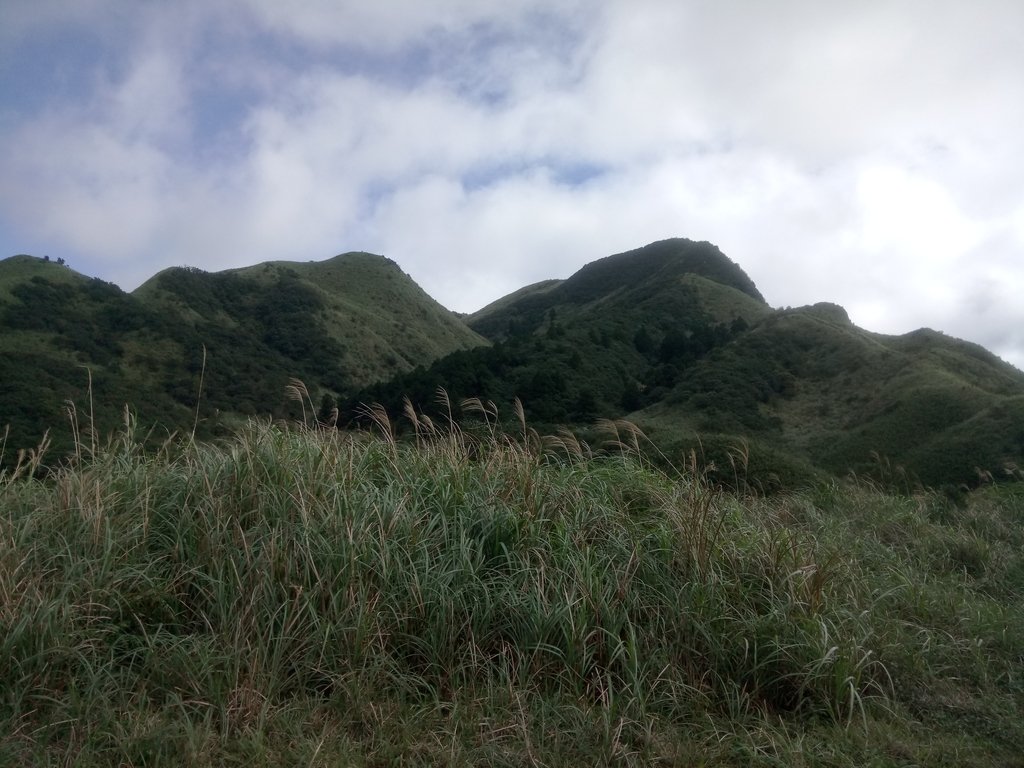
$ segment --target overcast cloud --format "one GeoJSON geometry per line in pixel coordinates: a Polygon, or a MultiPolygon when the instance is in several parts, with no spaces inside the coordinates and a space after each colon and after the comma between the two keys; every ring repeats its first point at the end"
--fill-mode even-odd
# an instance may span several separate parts
{"type": "Polygon", "coordinates": [[[1024,368],[1024,27],[1024,4],[1017,0],[859,0],[512,0],[500,4],[466,0],[181,0],[173,4],[128,0],[5,0],[0,6],[0,257],[23,252],[65,258],[73,268],[131,289],[163,267],[187,264],[215,270],[275,259],[320,260],[350,249],[391,256],[441,303],[469,312],[534,280],[567,276],[588,261],[674,235],[712,241],[744,268],[775,307],[837,301],[868,330],[898,334],[926,325],[982,344],[1024,368]]]}

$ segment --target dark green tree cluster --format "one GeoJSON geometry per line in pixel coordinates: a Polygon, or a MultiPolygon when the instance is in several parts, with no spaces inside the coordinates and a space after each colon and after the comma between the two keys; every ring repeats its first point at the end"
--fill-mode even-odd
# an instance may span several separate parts
{"type": "Polygon", "coordinates": [[[518,396],[530,421],[543,425],[587,424],[598,418],[614,418],[661,400],[691,365],[747,329],[743,322],[725,325],[702,320],[687,330],[677,330],[667,317],[658,323],[636,325],[629,317],[609,317],[585,323],[568,323],[563,326],[558,312],[550,307],[522,326],[533,331],[517,331],[492,346],[452,354],[430,365],[357,393],[345,405],[350,411],[362,403],[379,402],[395,414],[401,413],[403,398],[408,397],[418,409],[430,412],[438,387],[446,390],[453,401],[474,396],[506,404],[518,396]]]}
{"type": "Polygon", "coordinates": [[[495,402],[510,416],[509,404],[518,396],[529,420],[538,425],[588,422],[597,417],[618,415],[624,372],[620,364],[611,370],[613,385],[609,388],[607,379],[575,345],[558,338],[518,336],[491,346],[452,353],[427,367],[420,367],[387,382],[367,388],[349,398],[343,408],[350,413],[358,411],[360,404],[381,403],[394,415],[401,414],[405,396],[421,411],[441,416],[436,404],[437,389],[443,388],[454,404],[466,398],[477,397],[495,402]]]}
{"type": "Polygon", "coordinates": [[[122,340],[123,334],[146,327],[161,326],[161,319],[156,314],[146,310],[143,305],[114,285],[95,278],[81,283],[56,282],[37,276],[12,287],[13,302],[5,307],[0,323],[12,330],[29,330],[53,333],[56,345],[75,354],[82,361],[116,368],[123,353],[122,340]]]}
{"type": "Polygon", "coordinates": [[[259,279],[228,272],[207,274],[197,270],[184,268],[166,271],[159,279],[158,287],[183,302],[196,322],[182,330],[183,357],[176,366],[190,375],[177,381],[176,397],[191,405],[199,394],[194,385],[198,374],[203,371],[206,385],[202,396],[208,408],[252,414],[267,412],[287,415],[282,395],[289,378],[296,377],[311,383],[318,382],[336,392],[344,391],[346,383],[342,362],[344,351],[339,342],[330,335],[322,319],[323,298],[288,269],[275,269],[272,279],[259,279]]]}
{"type": "Polygon", "coordinates": [[[148,423],[161,422],[175,428],[185,412],[176,410],[161,378],[140,379],[127,361],[128,346],[141,351],[176,330],[174,325],[113,285],[97,279],[58,283],[38,276],[12,286],[12,301],[4,307],[0,322],[7,329],[34,333],[32,349],[6,350],[0,355],[5,382],[0,394],[0,420],[11,428],[5,465],[16,459],[16,449],[35,446],[47,431],[52,442],[52,453],[58,456],[73,449],[72,432],[66,412],[71,405],[81,413],[82,424],[95,425],[97,433],[108,434],[123,420],[123,406],[129,402],[148,423]]]}

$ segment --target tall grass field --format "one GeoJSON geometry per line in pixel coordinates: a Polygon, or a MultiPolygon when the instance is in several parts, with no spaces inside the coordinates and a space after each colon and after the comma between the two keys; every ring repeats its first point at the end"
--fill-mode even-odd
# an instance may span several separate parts
{"type": "Polygon", "coordinates": [[[83,445],[71,463],[44,471],[45,453],[34,453],[0,479],[0,766],[380,766],[389,765],[1024,766],[1024,491],[1020,483],[991,484],[959,504],[925,490],[891,495],[863,481],[833,482],[770,497],[719,490],[684,456],[670,472],[646,460],[641,436],[627,424],[607,424],[609,445],[585,446],[568,433],[544,439],[524,426],[498,431],[489,406],[468,402],[471,422],[437,425],[409,410],[409,436],[397,440],[382,410],[371,433],[253,422],[219,445],[174,440],[146,449],[130,423],[106,445],[83,445]]]}

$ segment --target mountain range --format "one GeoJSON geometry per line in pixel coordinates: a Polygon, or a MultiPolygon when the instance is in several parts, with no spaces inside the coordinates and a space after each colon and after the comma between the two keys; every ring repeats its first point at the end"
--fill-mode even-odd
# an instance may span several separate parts
{"type": "Polygon", "coordinates": [[[0,261],[0,364],[4,368],[0,423],[11,425],[2,461],[11,463],[16,448],[34,445],[48,428],[57,454],[71,450],[70,401],[81,423],[87,402],[97,433],[114,429],[128,403],[138,422],[157,439],[175,430],[209,438],[229,431],[248,415],[300,418],[310,404],[321,418],[337,404],[345,425],[357,416],[361,403],[378,402],[399,418],[407,400],[420,412],[436,413],[439,386],[454,403],[473,397],[492,401],[510,418],[515,397],[538,430],[570,426],[587,439],[601,439],[589,426],[602,419],[625,418],[641,427],[667,461],[678,464],[694,454],[725,481],[741,473],[766,488],[786,487],[852,471],[912,483],[955,486],[997,476],[1017,476],[1024,463],[1024,373],[976,345],[925,329],[898,337],[871,333],[852,324],[843,308],[829,303],[785,310],[771,308],[743,270],[710,243],[673,238],[594,261],[565,280],[547,280],[521,289],[466,317],[441,307],[390,259],[365,253],[347,253],[322,262],[274,262],[212,274],[193,268],[168,268],[131,293],[53,262],[22,255],[0,261]],[[303,380],[310,396],[307,407],[283,396],[291,378],[303,380]]]}

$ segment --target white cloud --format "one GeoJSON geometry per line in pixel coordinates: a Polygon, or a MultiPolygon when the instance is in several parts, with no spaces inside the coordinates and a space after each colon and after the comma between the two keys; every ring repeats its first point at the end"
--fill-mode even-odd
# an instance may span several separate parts
{"type": "Polygon", "coordinates": [[[189,98],[183,80],[182,63],[166,52],[148,52],[132,65],[125,78],[119,82],[106,84],[101,89],[100,103],[95,108],[102,110],[104,122],[108,122],[114,131],[129,139],[151,140],[158,142],[182,138],[188,127],[189,98]]]}
{"type": "Polygon", "coordinates": [[[10,177],[25,182],[16,188],[4,188],[3,202],[5,209],[34,224],[59,241],[74,243],[83,250],[97,254],[109,253],[114,262],[128,258],[150,244],[150,238],[160,219],[159,200],[171,169],[168,159],[148,146],[123,143],[116,137],[89,125],[70,133],[61,120],[34,123],[26,135],[18,137],[17,152],[6,153],[5,164],[10,177]]]}
{"type": "Polygon", "coordinates": [[[862,234],[861,245],[866,254],[924,265],[933,270],[942,269],[956,263],[965,253],[974,248],[983,235],[984,229],[961,212],[949,192],[941,185],[925,177],[902,168],[874,164],[864,170],[858,182],[858,195],[862,219],[862,234]]]}

